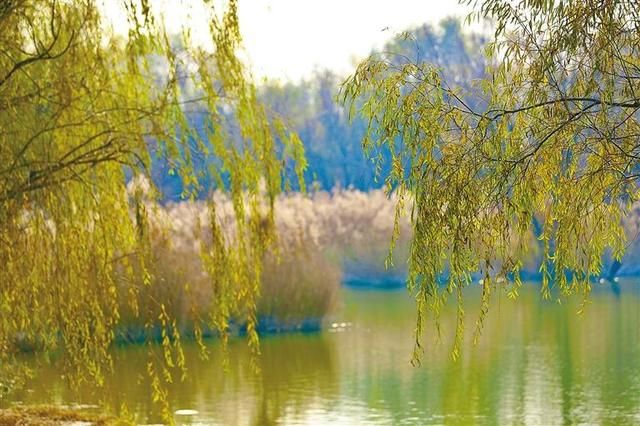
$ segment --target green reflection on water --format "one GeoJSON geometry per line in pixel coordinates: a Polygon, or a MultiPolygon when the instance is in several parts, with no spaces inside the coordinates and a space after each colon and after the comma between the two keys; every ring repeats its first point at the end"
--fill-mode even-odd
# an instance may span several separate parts
{"type": "MultiPolygon", "coordinates": [[[[221,369],[221,353],[215,341],[211,341],[211,354],[208,361],[200,360],[196,345],[186,344],[189,378],[170,389],[174,408],[199,410],[193,422],[228,424],[313,424],[333,422],[337,424],[426,424],[431,423],[534,424],[579,423],[640,424],[640,299],[638,282],[622,282],[623,292],[620,298],[602,288],[594,292],[585,315],[576,315],[579,299],[560,304],[541,300],[536,285],[526,285],[516,302],[496,295],[479,344],[473,347],[471,338],[478,309],[476,289],[469,289],[466,308],[468,336],[462,358],[456,363],[449,358],[454,322],[453,305],[442,316],[443,341],[437,343],[434,335],[429,337],[423,365],[417,369],[409,364],[414,317],[414,303],[404,291],[385,292],[344,290],[342,308],[333,316],[324,333],[266,336],[262,338],[261,374],[255,375],[249,369],[249,353],[243,340],[233,341],[230,348],[230,368],[226,374],[221,369]]],[[[116,374],[100,393],[86,386],[77,395],[67,389],[54,365],[44,366],[27,391],[15,394],[14,399],[29,403],[103,403],[115,408],[125,403],[141,423],[159,420],[144,374],[147,359],[146,348],[131,346],[116,349],[116,374]]]]}

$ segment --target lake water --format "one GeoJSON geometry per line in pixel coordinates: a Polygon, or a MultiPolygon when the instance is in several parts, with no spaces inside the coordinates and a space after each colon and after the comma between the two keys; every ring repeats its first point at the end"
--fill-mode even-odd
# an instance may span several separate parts
{"type": "MultiPolygon", "coordinates": [[[[249,367],[249,352],[243,339],[231,341],[228,373],[222,372],[220,349],[215,340],[210,341],[211,359],[202,361],[194,344],[185,344],[189,377],[170,389],[173,409],[196,410],[195,416],[176,416],[177,423],[234,425],[305,424],[552,424],[575,423],[602,424],[640,424],[640,282],[626,280],[618,297],[605,286],[595,288],[585,315],[577,315],[578,299],[561,304],[540,300],[538,286],[526,284],[516,302],[496,294],[480,342],[474,346],[471,341],[478,309],[478,288],[467,291],[466,326],[469,336],[457,363],[450,358],[454,321],[454,305],[443,314],[441,342],[436,341],[433,331],[426,338],[427,347],[420,368],[409,364],[413,345],[414,303],[405,291],[342,290],[342,302],[322,333],[270,335],[262,337],[261,373],[255,374],[249,367]]],[[[116,374],[99,394],[87,386],[78,394],[67,389],[56,366],[46,366],[26,390],[12,396],[22,403],[90,404],[105,403],[116,408],[124,403],[140,423],[159,422],[157,408],[152,402],[145,373],[147,355],[145,347],[129,346],[116,349],[116,374]]]]}

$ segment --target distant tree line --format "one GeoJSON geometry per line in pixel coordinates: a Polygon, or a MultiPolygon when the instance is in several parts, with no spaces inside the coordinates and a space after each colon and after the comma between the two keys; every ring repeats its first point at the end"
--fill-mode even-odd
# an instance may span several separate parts
{"type": "MultiPolygon", "coordinates": [[[[365,191],[384,186],[384,181],[390,170],[390,151],[383,146],[376,152],[363,153],[362,144],[368,124],[365,116],[353,114],[350,121],[349,113],[336,99],[343,77],[328,69],[318,69],[312,77],[298,82],[288,82],[282,83],[269,81],[258,88],[258,97],[274,116],[283,120],[291,130],[297,133],[304,145],[307,163],[304,179],[308,187],[329,190],[335,187],[353,188],[365,191]]],[[[436,27],[426,24],[400,34],[390,35],[390,39],[381,49],[372,51],[372,55],[382,56],[398,67],[408,63],[421,62],[433,64],[439,68],[443,79],[462,86],[471,91],[472,82],[484,76],[486,62],[482,51],[487,40],[483,35],[465,32],[457,19],[446,19],[436,27]]],[[[167,199],[179,200],[184,190],[181,178],[176,174],[170,173],[171,166],[162,157],[154,165],[154,179],[163,191],[167,199]]],[[[207,171],[210,162],[218,160],[204,153],[194,145],[192,154],[196,168],[200,173],[200,196],[205,197],[215,185],[207,171]]],[[[205,115],[195,110],[191,115],[193,126],[201,130],[206,128],[205,115]]],[[[287,180],[294,189],[299,189],[293,164],[285,166],[287,180]]]]}

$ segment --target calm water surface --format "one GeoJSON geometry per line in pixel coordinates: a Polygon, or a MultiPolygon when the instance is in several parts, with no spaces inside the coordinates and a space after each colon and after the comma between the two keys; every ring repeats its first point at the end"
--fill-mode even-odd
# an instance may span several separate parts
{"type": "MultiPolygon", "coordinates": [[[[439,344],[433,333],[427,336],[422,366],[414,368],[409,362],[413,344],[414,304],[405,291],[367,291],[343,290],[342,303],[321,333],[266,336],[262,338],[261,374],[255,375],[249,368],[249,352],[241,338],[231,343],[229,372],[224,373],[220,365],[221,353],[215,340],[210,342],[211,355],[208,361],[201,360],[194,344],[186,344],[188,379],[171,387],[172,408],[198,410],[197,416],[176,416],[178,423],[235,425],[314,424],[552,424],[575,423],[600,424],[640,424],[640,282],[621,282],[622,293],[618,296],[606,288],[595,288],[585,315],[576,315],[579,299],[560,304],[541,300],[536,285],[525,285],[517,302],[496,294],[478,346],[471,343],[478,309],[476,289],[470,289],[466,304],[468,338],[461,359],[454,363],[450,358],[454,319],[453,305],[443,314],[442,338],[439,344]]],[[[24,403],[105,404],[118,408],[124,402],[140,424],[159,421],[157,408],[152,402],[145,373],[147,354],[144,347],[130,346],[116,350],[116,374],[100,394],[87,387],[78,394],[67,389],[56,366],[44,366],[39,376],[13,398],[24,403]]]]}

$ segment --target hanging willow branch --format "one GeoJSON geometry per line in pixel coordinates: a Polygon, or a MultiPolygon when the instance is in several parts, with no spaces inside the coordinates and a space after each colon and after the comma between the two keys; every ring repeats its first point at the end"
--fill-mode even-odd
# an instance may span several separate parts
{"type": "Polygon", "coordinates": [[[541,266],[543,295],[550,298],[552,285],[563,295],[582,293],[586,300],[593,278],[601,272],[603,252],[610,247],[616,259],[621,258],[625,239],[620,220],[638,196],[638,158],[640,151],[640,10],[636,1],[523,1],[488,0],[468,3],[478,8],[469,19],[487,18],[495,22],[495,38],[486,48],[488,66],[485,77],[474,83],[470,90],[445,82],[440,70],[432,64],[397,60],[391,54],[377,55],[363,62],[344,84],[341,94],[343,102],[370,121],[364,143],[365,148],[388,147],[392,153],[393,170],[388,177],[388,188],[413,199],[413,235],[408,286],[418,303],[415,361],[420,361],[422,325],[430,315],[438,324],[438,315],[449,294],[456,293],[458,301],[458,320],[453,355],[457,358],[464,328],[461,290],[470,284],[472,274],[479,270],[485,278],[477,334],[488,311],[491,289],[503,281],[514,297],[520,284],[519,272],[533,232],[533,221],[541,219],[542,231],[538,236],[544,247],[541,266]]]}
{"type": "MultiPolygon", "coordinates": [[[[255,307],[259,292],[260,260],[274,238],[273,201],[283,186],[281,168],[287,158],[297,159],[300,171],[304,166],[302,144],[279,123],[268,117],[258,100],[249,73],[237,55],[240,44],[236,0],[219,9],[203,0],[197,12],[210,14],[211,49],[205,50],[192,44],[186,31],[181,38],[165,33],[162,15],[146,0],[129,0],[109,5],[122,8],[130,23],[128,36],[114,34],[100,4],[92,0],[2,0],[0,6],[0,363],[5,365],[24,344],[61,352],[66,370],[78,380],[91,380],[100,384],[111,365],[110,345],[121,326],[121,313],[124,308],[145,319],[145,335],[151,341],[159,327],[164,353],[158,358],[151,356],[148,371],[152,374],[156,399],[164,404],[166,417],[170,419],[164,388],[176,371],[184,373],[179,328],[161,299],[139,300],[142,294],[151,295],[155,277],[151,276],[153,229],[149,207],[159,195],[153,188],[126,193],[127,175],[144,175],[149,182],[152,161],[165,160],[182,179],[186,199],[203,189],[193,163],[193,150],[206,154],[218,189],[227,191],[233,200],[237,229],[233,239],[212,238],[210,245],[202,248],[202,258],[215,289],[210,318],[199,318],[196,327],[212,326],[225,336],[230,315],[238,315],[247,322],[249,345],[258,354],[255,307]],[[196,129],[185,106],[206,116],[204,129],[196,129]],[[229,122],[239,134],[231,134],[229,122]]],[[[216,216],[211,216],[211,229],[217,229],[216,216]]]]}

